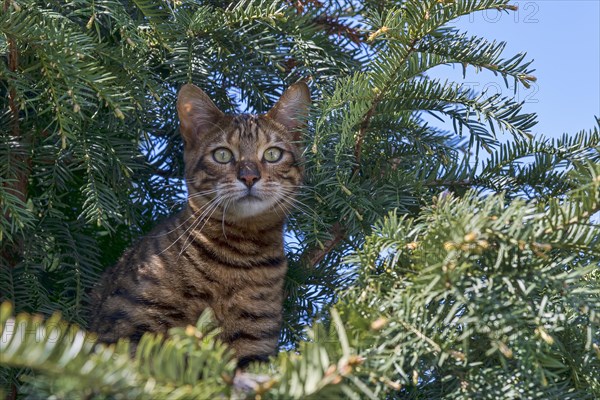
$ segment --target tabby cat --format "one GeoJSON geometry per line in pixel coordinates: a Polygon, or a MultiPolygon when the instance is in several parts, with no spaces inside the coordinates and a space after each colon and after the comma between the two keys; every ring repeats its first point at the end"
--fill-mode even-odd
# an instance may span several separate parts
{"type": "Polygon", "coordinates": [[[107,271],[95,291],[91,330],[97,333],[101,342],[111,343],[125,336],[135,344],[145,332],[166,332],[170,327],[193,325],[206,307],[211,307],[222,330],[221,339],[234,349],[240,368],[255,360],[262,361],[275,354],[282,321],[283,286],[287,268],[283,245],[284,219],[302,179],[300,132],[307,115],[310,99],[307,84],[297,83],[287,89],[272,109],[264,115],[225,116],[201,89],[191,84],[184,85],[178,94],[177,107],[184,146],[185,175],[189,194],[186,208],[161,224],[135,245],[127,250],[117,264],[107,271]]]}

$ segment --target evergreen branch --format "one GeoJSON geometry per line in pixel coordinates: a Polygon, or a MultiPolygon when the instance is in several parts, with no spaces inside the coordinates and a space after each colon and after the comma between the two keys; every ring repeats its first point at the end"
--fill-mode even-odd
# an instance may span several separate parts
{"type": "Polygon", "coordinates": [[[460,125],[455,129],[458,135],[462,126],[466,126],[488,150],[495,145],[495,134],[494,123],[516,136],[529,136],[528,130],[536,123],[534,114],[520,114],[523,105],[515,102],[509,98],[503,98],[498,95],[485,98],[486,92],[476,97],[470,92],[463,89],[461,85],[427,79],[408,81],[398,88],[398,95],[390,98],[382,111],[391,110],[395,112],[404,111],[437,111],[451,116],[454,120],[454,125],[460,125]],[[480,125],[481,118],[488,122],[491,132],[489,133],[480,125]],[[464,110],[458,110],[451,105],[458,105],[463,106],[464,110]]]}
{"type": "MultiPolygon", "coordinates": [[[[590,182],[571,194],[566,202],[547,207],[518,200],[506,205],[502,196],[478,197],[471,193],[462,198],[445,195],[415,220],[398,217],[394,212],[378,225],[361,250],[349,260],[361,264],[359,284],[344,295],[361,299],[359,304],[349,300],[344,311],[354,315],[359,343],[365,340],[364,325],[368,323],[376,330],[375,343],[368,343],[365,355],[381,373],[421,392],[426,391],[432,381],[421,381],[423,369],[437,381],[443,378],[447,384],[455,378],[443,375],[450,355],[470,369],[480,362],[478,358],[502,357],[505,361],[491,376],[497,376],[501,369],[514,374],[522,367],[537,371],[530,384],[534,388],[548,387],[555,391],[569,384],[570,368],[555,369],[557,364],[548,360],[575,358],[596,371],[600,368],[599,359],[588,358],[592,345],[580,342],[571,345],[577,354],[568,354],[566,348],[555,343],[564,338],[565,329],[587,330],[589,335],[600,335],[600,321],[589,311],[599,306],[600,282],[593,276],[597,272],[598,252],[598,225],[587,225],[587,231],[579,228],[568,233],[546,229],[548,225],[568,229],[564,222],[586,223],[588,212],[597,212],[600,181],[596,182],[597,171],[589,170],[590,182]],[[590,262],[577,260],[573,252],[582,251],[590,262]],[[573,319],[567,319],[565,314],[576,315],[580,325],[572,328],[573,319]],[[561,242],[559,246],[549,245],[557,240],[561,242]],[[534,326],[535,336],[530,334],[534,326]],[[432,347],[437,354],[431,355],[432,347]]],[[[481,391],[475,386],[462,389],[473,396],[481,391]]],[[[592,380],[584,384],[588,390],[597,391],[592,380]]],[[[487,377],[480,379],[478,384],[491,385],[487,377]]],[[[571,369],[581,367],[570,364],[571,369]]],[[[511,387],[514,383],[504,382],[511,387]]]]}
{"type": "MultiPolygon", "coordinates": [[[[0,365],[27,366],[39,372],[32,393],[38,396],[54,393],[54,388],[60,387],[63,396],[92,398],[124,395],[130,398],[167,397],[175,399],[191,399],[231,395],[246,398],[246,393],[237,391],[233,385],[246,378],[245,374],[234,376],[235,363],[228,348],[217,340],[211,313],[207,312],[202,315],[195,326],[171,329],[169,338],[150,334],[144,335],[137,347],[135,359],[131,359],[128,341],[120,341],[114,346],[95,345],[94,337],[63,321],[58,314],[44,322],[38,317],[21,314],[14,317],[9,303],[3,303],[0,309],[0,349],[3,355],[0,365]]],[[[277,360],[277,374],[262,384],[250,383],[256,395],[297,399],[349,393],[355,398],[360,391],[370,399],[377,398],[369,388],[352,377],[353,371],[365,361],[354,354],[347,341],[343,345],[346,334],[338,316],[337,323],[330,329],[337,332],[327,334],[321,325],[316,327],[320,333],[313,332],[314,341],[302,343],[302,357],[282,352],[277,360]],[[328,336],[335,338],[337,343],[327,340],[328,336]]]]}
{"type": "MultiPolygon", "coordinates": [[[[354,169],[355,174],[359,169],[363,142],[371,120],[379,103],[386,97],[413,52],[418,52],[421,42],[426,41],[434,31],[452,19],[472,12],[491,8],[502,9],[514,9],[514,7],[507,5],[507,1],[494,1],[468,2],[449,5],[442,4],[436,1],[425,1],[417,5],[410,3],[405,5],[404,14],[392,11],[386,17],[376,16],[373,23],[380,28],[369,37],[371,41],[381,36],[393,41],[387,49],[393,56],[373,66],[374,72],[384,71],[384,77],[376,76],[375,78],[379,84],[376,89],[376,93],[371,102],[371,106],[366,112],[358,128],[355,150],[356,165],[354,169]],[[392,60],[395,66],[390,70],[386,64],[392,60]],[[395,42],[400,42],[400,47],[394,46],[395,42]],[[399,17],[401,14],[408,22],[399,17]],[[404,30],[405,24],[408,30],[404,30]],[[394,54],[397,49],[398,55],[394,54]]],[[[482,50],[480,45],[480,55],[490,52],[495,53],[499,51],[491,45],[486,49],[482,50]]],[[[508,110],[503,114],[515,116],[521,109],[516,107],[508,114],[508,110]]],[[[531,125],[530,118],[522,117],[523,125],[527,126],[531,125]]],[[[477,132],[476,128],[471,124],[471,132],[477,132]]],[[[408,77],[404,76],[404,81],[408,82],[408,77]]],[[[508,62],[512,65],[520,63],[508,62]]],[[[500,44],[499,49],[504,47],[500,44]]],[[[506,127],[510,129],[510,124],[506,127]]]]}
{"type": "Polygon", "coordinates": [[[331,228],[331,232],[333,233],[333,237],[327,241],[323,244],[322,248],[310,250],[307,254],[307,258],[310,264],[313,268],[317,266],[326,256],[326,255],[332,251],[346,238],[346,234],[344,230],[339,223],[335,223],[331,228]]]}
{"type": "Polygon", "coordinates": [[[512,185],[510,192],[517,194],[518,188],[527,186],[540,187],[532,197],[536,198],[541,195],[547,198],[559,196],[572,188],[574,181],[569,175],[569,171],[580,162],[600,162],[600,154],[598,147],[600,143],[600,137],[597,127],[593,131],[587,132],[583,131],[575,135],[564,135],[560,138],[550,140],[543,137],[532,139],[517,139],[511,142],[503,144],[490,155],[490,159],[482,164],[482,169],[478,177],[480,185],[489,187],[499,192],[507,190],[507,185],[512,185]],[[523,160],[533,157],[532,163],[527,163],[523,160]]]}
{"type": "Polygon", "coordinates": [[[122,341],[113,346],[94,348],[94,338],[74,326],[69,326],[57,314],[44,323],[40,318],[22,314],[12,318],[10,304],[2,303],[0,319],[0,333],[3,339],[0,346],[3,356],[0,361],[2,365],[27,366],[41,373],[36,380],[35,391],[39,397],[42,393],[50,394],[56,385],[60,385],[66,396],[82,398],[103,397],[112,395],[127,394],[128,398],[167,397],[178,399],[191,399],[206,395],[212,397],[230,392],[225,377],[233,375],[234,365],[224,345],[215,341],[208,313],[198,320],[198,326],[172,330],[172,338],[164,339],[159,336],[145,335],[139,344],[135,360],[131,359],[128,342],[122,341]],[[145,384],[150,378],[155,385],[145,384]],[[202,370],[203,380],[197,381],[202,370]]]}
{"type": "MultiPolygon", "coordinates": [[[[3,217],[0,223],[0,238],[3,244],[12,242],[18,245],[19,241],[15,236],[26,231],[32,227],[34,218],[23,199],[23,193],[16,191],[14,183],[9,180],[1,179],[0,194],[0,212],[3,217]]],[[[14,260],[15,254],[3,253],[4,260],[14,260]]],[[[6,247],[4,250],[9,251],[6,247]]]]}
{"type": "MultiPolygon", "coordinates": [[[[9,106],[12,118],[12,132],[13,136],[18,137],[19,135],[19,109],[16,103],[16,92],[13,86],[11,87],[8,94],[9,106]]],[[[7,36],[8,52],[8,70],[13,73],[17,71],[18,67],[18,52],[16,42],[14,38],[10,36],[7,36]]],[[[4,0],[3,9],[3,13],[8,13],[11,5],[11,0],[4,0]]],[[[23,198],[26,198],[26,191],[22,191],[23,194],[23,198]]],[[[27,188],[19,188],[23,190],[27,188]]]]}
{"type": "Polygon", "coordinates": [[[504,60],[500,58],[506,46],[506,42],[489,42],[485,39],[473,36],[469,38],[466,33],[459,34],[455,33],[429,37],[419,43],[418,52],[431,53],[441,57],[445,63],[460,63],[463,67],[463,75],[466,75],[466,67],[470,65],[474,66],[477,70],[484,69],[492,71],[495,75],[500,74],[506,79],[507,76],[512,76],[518,82],[529,88],[529,82],[537,81],[535,77],[530,74],[534,71],[528,68],[533,61],[523,63],[526,54],[518,54],[508,60],[504,60]]]}
{"type": "Polygon", "coordinates": [[[340,36],[345,36],[349,38],[351,42],[357,45],[364,43],[366,36],[357,29],[349,24],[342,21],[338,18],[327,15],[319,15],[314,19],[314,23],[318,26],[321,26],[329,35],[334,34],[340,36]]]}
{"type": "Polygon", "coordinates": [[[352,173],[355,174],[360,170],[362,149],[363,142],[372,118],[375,113],[377,107],[387,94],[401,70],[413,51],[415,51],[415,44],[418,42],[419,38],[413,38],[408,44],[407,49],[402,49],[400,58],[399,60],[395,60],[397,67],[389,76],[387,76],[383,87],[376,90],[376,94],[370,102],[370,106],[364,115],[359,125],[354,150],[356,165],[352,173]]]}
{"type": "Polygon", "coordinates": [[[456,187],[456,186],[465,187],[469,188],[477,185],[476,181],[466,179],[464,180],[436,180],[425,182],[424,185],[430,187],[437,187],[441,186],[456,187]]]}

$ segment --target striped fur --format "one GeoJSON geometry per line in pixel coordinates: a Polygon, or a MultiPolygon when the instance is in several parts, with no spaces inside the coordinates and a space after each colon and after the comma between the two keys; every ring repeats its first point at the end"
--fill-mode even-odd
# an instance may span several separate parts
{"type": "Polygon", "coordinates": [[[119,262],[105,273],[95,292],[91,330],[96,331],[101,341],[111,343],[122,337],[130,338],[135,344],[144,332],[166,332],[170,327],[193,325],[207,307],[211,307],[222,330],[221,338],[234,349],[241,367],[254,360],[264,360],[275,353],[282,320],[283,286],[287,268],[283,247],[283,231],[285,215],[293,204],[293,196],[302,180],[301,151],[298,145],[298,133],[310,102],[307,86],[301,83],[290,87],[271,111],[265,115],[224,116],[200,89],[192,85],[185,85],[180,92],[177,103],[184,143],[185,172],[189,194],[187,208],[158,226],[123,255],[119,262]],[[216,153],[224,148],[233,155],[229,162],[219,162],[216,153]],[[281,158],[275,161],[267,161],[267,151],[273,148],[281,150],[281,158]]]}

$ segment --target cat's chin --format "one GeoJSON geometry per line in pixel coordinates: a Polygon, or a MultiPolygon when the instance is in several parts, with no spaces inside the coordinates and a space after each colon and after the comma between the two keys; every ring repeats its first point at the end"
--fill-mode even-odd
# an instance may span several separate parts
{"type": "Polygon", "coordinates": [[[253,195],[247,195],[238,199],[228,207],[227,212],[228,215],[237,219],[246,219],[260,216],[272,211],[274,206],[273,202],[265,200],[253,195]]]}

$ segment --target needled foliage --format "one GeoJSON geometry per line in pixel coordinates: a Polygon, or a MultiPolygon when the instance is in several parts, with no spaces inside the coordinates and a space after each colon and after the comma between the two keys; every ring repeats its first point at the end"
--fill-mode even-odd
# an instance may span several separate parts
{"type": "Polygon", "coordinates": [[[510,85],[528,87],[535,78],[526,54],[505,54],[505,43],[472,36],[453,27],[454,19],[482,10],[515,11],[510,1],[289,1],[255,0],[232,1],[6,0],[0,6],[0,298],[9,301],[0,314],[0,381],[5,396],[72,398],[211,398],[224,397],[291,398],[438,398],[591,399],[600,397],[600,226],[600,134],[598,128],[550,140],[530,133],[537,120],[514,97],[472,92],[460,83],[430,78],[427,71],[442,65],[458,65],[467,74],[488,70],[510,85]],[[146,335],[132,360],[125,341],[113,347],[94,347],[94,338],[86,333],[90,288],[130,244],[185,201],[180,138],[175,107],[176,92],[185,82],[199,85],[224,112],[263,112],[271,108],[286,86],[301,79],[309,84],[314,102],[304,135],[306,183],[286,230],[288,269],[282,351],[270,364],[251,368],[270,377],[248,392],[237,392],[232,383],[234,359],[216,338],[207,314],[193,327],[174,329],[168,339],[146,335]],[[447,130],[429,123],[429,115],[447,122],[447,130]]]}

